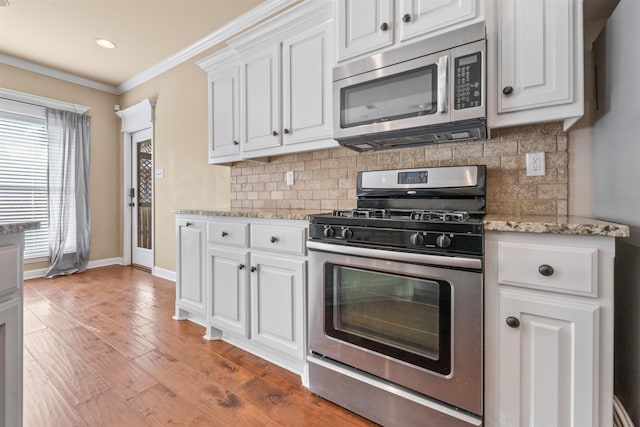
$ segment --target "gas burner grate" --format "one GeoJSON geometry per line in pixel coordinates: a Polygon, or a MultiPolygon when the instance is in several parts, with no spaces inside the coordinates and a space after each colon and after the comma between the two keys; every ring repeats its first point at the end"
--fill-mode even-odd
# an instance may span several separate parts
{"type": "Polygon", "coordinates": [[[341,217],[358,218],[380,218],[380,219],[389,217],[388,211],[384,209],[354,209],[352,210],[337,210],[333,211],[333,216],[341,217]]]}
{"type": "Polygon", "coordinates": [[[468,220],[469,216],[468,212],[464,211],[416,211],[412,212],[410,216],[411,220],[420,221],[448,222],[464,222],[468,220]]]}

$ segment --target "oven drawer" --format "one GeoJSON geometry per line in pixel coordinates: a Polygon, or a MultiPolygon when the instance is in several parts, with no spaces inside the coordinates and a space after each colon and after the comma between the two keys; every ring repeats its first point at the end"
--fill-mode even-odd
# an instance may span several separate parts
{"type": "Polygon", "coordinates": [[[285,252],[295,254],[304,255],[305,251],[306,228],[288,227],[265,225],[252,225],[251,238],[251,247],[255,249],[262,249],[270,251],[285,252]]]}
{"type": "Polygon", "coordinates": [[[597,297],[597,267],[598,251],[594,248],[589,248],[565,246],[552,246],[506,242],[499,242],[498,247],[498,283],[505,285],[510,285],[569,294],[597,297]]]}
{"type": "Polygon", "coordinates": [[[239,247],[247,247],[249,231],[249,225],[245,223],[222,222],[210,221],[208,227],[208,242],[214,244],[221,245],[227,245],[239,247]]]}

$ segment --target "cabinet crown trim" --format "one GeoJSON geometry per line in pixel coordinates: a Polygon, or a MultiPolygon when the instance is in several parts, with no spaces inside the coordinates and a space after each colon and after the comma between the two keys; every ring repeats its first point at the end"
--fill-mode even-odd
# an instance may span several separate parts
{"type": "Polygon", "coordinates": [[[309,21],[316,23],[322,19],[331,20],[333,17],[333,4],[331,0],[314,0],[312,1],[306,1],[262,23],[245,33],[228,40],[227,44],[237,50],[243,50],[266,41],[266,39],[278,36],[293,31],[300,27],[306,27],[309,21]]]}

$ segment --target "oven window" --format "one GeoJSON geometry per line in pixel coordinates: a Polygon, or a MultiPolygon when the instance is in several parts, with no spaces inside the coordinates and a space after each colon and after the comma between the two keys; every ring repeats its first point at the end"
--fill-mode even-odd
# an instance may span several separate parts
{"type": "Polygon", "coordinates": [[[447,375],[451,370],[451,286],[447,282],[380,272],[331,264],[325,264],[326,281],[325,332],[330,336],[409,363],[447,375]]]}
{"type": "Polygon", "coordinates": [[[425,67],[351,86],[341,89],[341,127],[346,128],[366,124],[418,116],[435,114],[437,110],[437,65],[430,65],[425,67]]]}

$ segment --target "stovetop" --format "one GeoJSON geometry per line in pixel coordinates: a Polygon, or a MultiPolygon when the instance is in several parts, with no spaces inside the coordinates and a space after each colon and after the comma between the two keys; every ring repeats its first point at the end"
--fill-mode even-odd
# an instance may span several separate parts
{"type": "Polygon", "coordinates": [[[338,210],[327,214],[313,215],[310,219],[309,239],[336,244],[425,253],[434,253],[450,255],[461,254],[482,255],[484,235],[483,221],[485,212],[485,166],[465,166],[400,170],[359,172],[357,192],[358,197],[357,208],[352,210],[338,210]]]}

